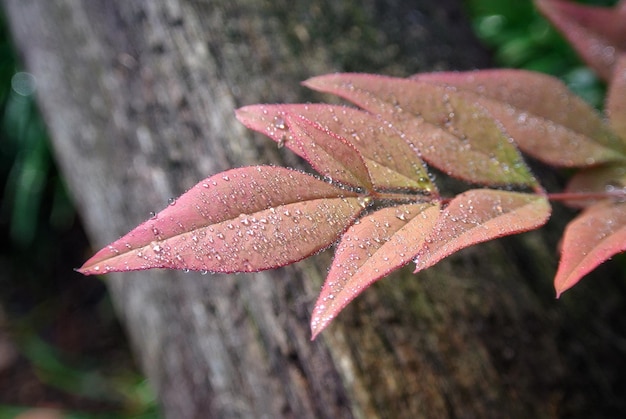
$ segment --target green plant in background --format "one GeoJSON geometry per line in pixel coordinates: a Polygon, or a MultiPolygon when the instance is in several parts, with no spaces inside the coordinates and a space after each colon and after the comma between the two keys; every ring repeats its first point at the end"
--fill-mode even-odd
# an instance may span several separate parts
{"type": "Polygon", "coordinates": [[[75,211],[53,161],[45,126],[35,104],[36,82],[32,75],[21,71],[2,16],[0,16],[0,230],[4,237],[0,246],[0,338],[18,353],[13,358],[21,377],[2,375],[11,365],[3,365],[0,371],[0,418],[12,417],[36,407],[37,400],[26,406],[15,406],[1,386],[32,385],[35,380],[49,393],[61,395],[61,401],[46,399],[45,403],[59,408],[57,417],[76,418],[122,418],[126,417],[147,418],[159,417],[155,398],[144,377],[138,374],[129,359],[128,348],[124,354],[123,337],[116,323],[112,307],[102,284],[92,281],[84,282],[70,269],[88,246],[76,218],[75,211]],[[97,330],[104,343],[66,343],[63,348],[57,342],[69,339],[62,334],[80,333],[77,328],[97,330]],[[71,401],[68,407],[63,400],[75,400],[82,406],[95,406],[82,413],[71,401]],[[110,353],[102,357],[81,352],[84,347],[90,351],[106,350],[110,353]],[[74,315],[80,316],[89,311],[89,320],[78,321],[74,315]],[[114,366],[109,363],[125,358],[114,366]],[[111,339],[121,341],[110,343],[111,339]]]}
{"type": "MultiPolygon", "coordinates": [[[[597,109],[601,109],[605,93],[605,87],[595,74],[584,64],[569,44],[562,36],[537,10],[531,1],[517,0],[465,0],[467,9],[472,18],[474,30],[485,45],[493,50],[494,62],[496,67],[519,68],[546,73],[562,79],[574,93],[580,96],[597,109]]],[[[616,0],[595,0],[578,2],[602,6],[613,6],[616,0]]]]}

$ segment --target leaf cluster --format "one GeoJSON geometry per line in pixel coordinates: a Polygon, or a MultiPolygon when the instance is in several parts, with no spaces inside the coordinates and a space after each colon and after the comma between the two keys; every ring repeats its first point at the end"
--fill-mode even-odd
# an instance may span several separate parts
{"type": "Polygon", "coordinates": [[[536,3],[610,85],[604,117],[552,77],[524,70],[497,70],[419,74],[407,79],[365,74],[331,74],[310,79],[303,83],[311,89],[341,97],[358,107],[319,104],[287,104],[246,106],[237,111],[237,117],[246,127],[264,134],[306,160],[318,175],[268,165],[234,169],[204,179],[156,216],[97,253],[79,271],[85,274],[160,268],[218,272],[250,272],[274,268],[296,262],[336,243],[335,257],[316,304],[310,325],[315,338],[339,312],[370,284],[413,261],[416,273],[467,246],[541,227],[551,215],[551,201],[560,200],[583,211],[565,228],[560,265],[554,282],[558,296],[598,265],[626,248],[626,35],[624,24],[625,0],[614,11],[552,0],[541,0],[536,3]],[[577,169],[564,193],[548,194],[524,161],[524,154],[553,166],[577,169]],[[451,196],[444,195],[433,180],[431,167],[469,184],[467,191],[451,196]]]}

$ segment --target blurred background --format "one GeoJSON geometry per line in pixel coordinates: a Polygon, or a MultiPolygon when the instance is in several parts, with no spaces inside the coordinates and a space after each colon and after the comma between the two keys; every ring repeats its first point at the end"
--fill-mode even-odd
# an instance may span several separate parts
{"type": "MultiPolygon", "coordinates": [[[[22,70],[7,29],[8,22],[0,15],[0,235],[0,415],[0,419],[36,414],[52,418],[160,418],[153,393],[135,364],[122,328],[117,321],[104,284],[101,280],[73,272],[92,252],[77,214],[54,162],[44,125],[35,105],[36,84],[30,75],[22,70]]],[[[561,78],[575,91],[594,106],[601,108],[605,88],[580,61],[568,45],[534,9],[530,0],[465,0],[466,9],[472,20],[477,35],[492,53],[494,66],[522,68],[545,72],[561,78]]],[[[615,0],[585,2],[602,5],[614,5],[615,0]]]]}

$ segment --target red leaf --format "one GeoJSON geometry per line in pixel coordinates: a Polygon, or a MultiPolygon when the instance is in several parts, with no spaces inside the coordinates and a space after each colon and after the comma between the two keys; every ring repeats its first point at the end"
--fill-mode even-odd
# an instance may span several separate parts
{"type": "Polygon", "coordinates": [[[569,2],[553,0],[536,0],[536,4],[539,9],[563,34],[587,63],[605,80],[610,80],[617,55],[626,52],[626,1],[623,0],[613,8],[607,8],[576,4],[569,2]]]}
{"type": "Polygon", "coordinates": [[[155,217],[145,222],[115,242],[98,252],[78,270],[84,274],[91,274],[155,268],[185,269],[218,272],[249,272],[279,267],[302,259],[332,244],[360,213],[365,206],[355,193],[343,190],[304,173],[279,167],[257,166],[231,170],[208,178],[196,185],[155,217]]]}
{"type": "Polygon", "coordinates": [[[551,210],[548,200],[544,197],[539,195],[486,189],[468,191],[455,197],[443,211],[424,246],[415,259],[416,266],[415,273],[431,266],[457,251],[472,245],[504,236],[536,229],[545,224],[550,215],[551,210]]]}
{"type": "Polygon", "coordinates": [[[400,267],[409,263],[423,244],[424,240],[440,214],[439,205],[435,203],[420,203],[384,208],[364,217],[348,229],[337,248],[334,261],[313,311],[311,326],[313,340],[345,306],[374,282],[400,267]]]}
{"type": "Polygon", "coordinates": [[[575,285],[581,278],[614,255],[626,250],[626,204],[620,203],[610,203],[604,202],[590,207],[568,224],[564,234],[560,264],[554,281],[557,298],[565,291],[575,285]]]}
{"type": "Polygon", "coordinates": [[[414,80],[455,87],[472,94],[468,98],[484,106],[504,127],[521,150],[534,157],[554,166],[581,167],[626,159],[626,145],[620,141],[604,122],[598,113],[580,98],[575,95],[558,79],[543,74],[522,70],[483,70],[470,72],[445,72],[420,74],[413,76],[414,80]]]}
{"type": "Polygon", "coordinates": [[[577,208],[583,208],[595,204],[599,201],[610,199],[610,193],[623,193],[623,190],[626,186],[626,166],[622,165],[610,165],[579,171],[570,179],[565,192],[579,195],[583,194],[587,195],[600,193],[600,196],[591,196],[583,200],[574,200],[566,201],[568,205],[577,208]]]}
{"type": "MultiPolygon", "coordinates": [[[[623,143],[626,143],[626,52],[619,57],[618,63],[614,66],[614,73],[609,86],[609,91],[607,97],[606,112],[612,128],[621,138],[623,143]]],[[[626,27],[626,17],[625,15],[624,27],[626,27]]]]}
{"type": "MultiPolygon", "coordinates": [[[[429,179],[427,171],[416,152],[401,137],[396,131],[388,127],[386,123],[370,113],[351,108],[321,104],[293,105],[264,105],[250,106],[240,109],[237,114],[239,119],[248,127],[267,134],[276,141],[282,143],[311,162],[307,155],[319,154],[314,167],[321,173],[336,177],[329,173],[325,173],[323,168],[329,161],[337,160],[336,153],[324,146],[324,139],[331,138],[336,142],[348,142],[360,153],[375,189],[400,189],[427,192],[437,190],[429,179]],[[275,122],[293,119],[296,135],[286,131],[286,123],[282,122],[281,129],[276,129],[275,122]],[[304,126],[306,133],[301,131],[300,126],[304,126]]],[[[342,167],[360,166],[360,159],[346,153],[346,159],[341,163],[342,167]]]]}
{"type": "Polygon", "coordinates": [[[517,149],[498,124],[480,105],[449,88],[426,82],[364,74],[334,74],[309,79],[304,84],[310,88],[344,97],[369,111],[389,120],[395,127],[405,134],[405,138],[413,144],[427,162],[453,176],[472,182],[489,185],[510,184],[536,186],[536,182],[530,173],[517,149]]]}
{"type": "Polygon", "coordinates": [[[343,138],[331,132],[318,124],[298,113],[293,111],[293,105],[253,105],[242,108],[237,111],[237,118],[249,128],[267,135],[274,140],[278,142],[279,146],[285,145],[310,163],[313,168],[321,174],[344,184],[369,190],[372,186],[370,177],[365,162],[355,147],[343,138]]]}

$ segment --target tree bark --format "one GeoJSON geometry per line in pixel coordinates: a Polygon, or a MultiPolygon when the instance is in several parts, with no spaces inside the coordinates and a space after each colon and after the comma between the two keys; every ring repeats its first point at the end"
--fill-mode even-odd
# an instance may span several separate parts
{"type": "MultiPolygon", "coordinates": [[[[105,277],[144,371],[157,391],[167,418],[222,417],[367,418],[462,417],[555,417],[568,412],[567,402],[578,401],[579,413],[588,403],[574,382],[576,374],[566,369],[555,334],[564,333],[563,314],[550,299],[556,239],[535,233],[473,247],[415,277],[407,269],[376,284],[350,305],[316,341],[311,342],[308,321],[331,256],[323,254],[284,269],[236,276],[154,271],[105,277]]],[[[488,65],[487,57],[472,35],[458,3],[451,0],[405,2],[373,0],[363,2],[226,0],[106,0],[3,0],[25,66],[38,80],[38,99],[50,130],[56,155],[93,243],[98,248],[111,242],[203,178],[232,167],[255,164],[280,164],[303,167],[295,157],[262,137],[250,134],[234,120],[234,108],[253,103],[329,100],[303,90],[298,83],[311,76],[337,71],[361,71],[397,75],[437,69],[466,69],[488,65]]]]}

